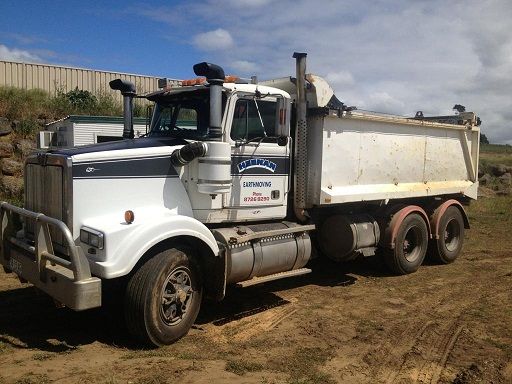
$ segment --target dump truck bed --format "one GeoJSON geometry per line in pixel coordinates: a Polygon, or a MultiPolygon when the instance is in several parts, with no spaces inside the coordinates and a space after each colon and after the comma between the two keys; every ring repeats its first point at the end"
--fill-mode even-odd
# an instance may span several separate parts
{"type": "Polygon", "coordinates": [[[478,183],[477,178],[478,171],[479,129],[474,123],[476,119],[473,113],[465,113],[463,124],[448,124],[430,120],[416,119],[357,111],[331,111],[322,113],[310,114],[308,118],[308,170],[307,203],[309,207],[343,203],[455,194],[460,194],[476,200],[478,183]]]}

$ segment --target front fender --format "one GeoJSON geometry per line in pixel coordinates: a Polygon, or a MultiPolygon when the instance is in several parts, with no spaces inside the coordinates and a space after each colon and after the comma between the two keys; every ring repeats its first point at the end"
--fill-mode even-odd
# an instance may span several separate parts
{"type": "Polygon", "coordinates": [[[91,222],[86,225],[101,231],[105,234],[105,250],[102,256],[90,257],[92,273],[98,277],[109,279],[127,275],[147,251],[155,245],[167,239],[179,236],[189,236],[197,238],[207,245],[214,255],[219,255],[219,249],[217,243],[209,229],[196,219],[186,216],[179,215],[169,212],[148,212],[141,218],[136,217],[134,223],[129,225],[124,223],[108,228],[101,228],[101,224],[93,226],[91,222]]]}

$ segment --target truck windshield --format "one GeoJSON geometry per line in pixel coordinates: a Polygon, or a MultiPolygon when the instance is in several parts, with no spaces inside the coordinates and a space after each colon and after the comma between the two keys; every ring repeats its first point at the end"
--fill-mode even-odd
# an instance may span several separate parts
{"type": "MultiPolygon", "coordinates": [[[[197,89],[199,90],[176,92],[171,94],[163,95],[157,99],[151,122],[150,137],[179,137],[194,140],[199,140],[209,138],[209,89],[197,89]]],[[[226,99],[223,94],[223,101],[226,99]]],[[[222,103],[224,108],[225,102],[222,103]]]]}

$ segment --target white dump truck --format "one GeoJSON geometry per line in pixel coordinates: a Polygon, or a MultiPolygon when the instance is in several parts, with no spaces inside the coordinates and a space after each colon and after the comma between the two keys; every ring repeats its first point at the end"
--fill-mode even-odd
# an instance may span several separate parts
{"type": "Polygon", "coordinates": [[[461,251],[465,229],[470,227],[463,207],[477,197],[479,127],[474,113],[463,113],[453,116],[424,117],[421,112],[411,118],[360,111],[339,101],[323,78],[305,73],[306,54],[296,52],[296,77],[247,82],[226,78],[221,67],[207,63],[195,64],[194,73],[201,78],[143,96],[154,103],[150,131],[145,137],[133,139],[132,110],[136,89],[129,81],[113,80],[110,87],[121,91],[125,99],[124,140],[39,153],[26,160],[24,209],[1,202],[1,261],[6,271],[15,273],[61,303],[77,311],[101,306],[109,291],[109,281],[120,282],[127,329],[143,343],[159,346],[171,343],[185,335],[196,319],[203,297],[223,299],[228,284],[246,286],[309,273],[308,262],[318,254],[340,261],[377,254],[397,275],[417,271],[427,254],[439,263],[453,262],[461,251]]]}

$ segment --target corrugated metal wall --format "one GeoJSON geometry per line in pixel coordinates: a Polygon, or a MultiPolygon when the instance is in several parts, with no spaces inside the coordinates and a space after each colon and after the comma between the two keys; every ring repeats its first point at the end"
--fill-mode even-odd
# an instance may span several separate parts
{"type": "MultiPolygon", "coordinates": [[[[138,93],[141,94],[154,91],[158,89],[157,81],[159,77],[145,76],[132,74],[67,67],[57,66],[45,64],[10,62],[11,61],[0,61],[0,86],[11,86],[26,89],[32,89],[37,88],[42,89],[53,94],[58,90],[66,92],[77,88],[89,91],[95,94],[102,92],[115,92],[109,89],[108,81],[119,78],[128,80],[136,84],[138,93]]],[[[114,93],[121,99],[119,92],[114,93]]]]}

